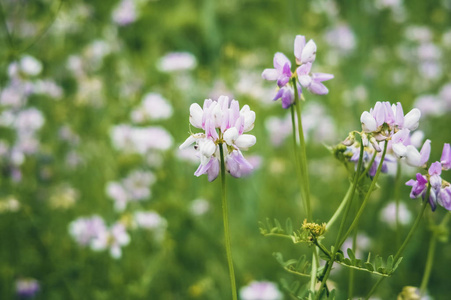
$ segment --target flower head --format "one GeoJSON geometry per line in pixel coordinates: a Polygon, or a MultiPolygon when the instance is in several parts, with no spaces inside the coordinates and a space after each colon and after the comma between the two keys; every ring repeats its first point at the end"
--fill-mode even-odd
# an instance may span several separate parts
{"type": "MultiPolygon", "coordinates": [[[[442,159],[448,155],[447,153],[449,144],[445,144],[441,160],[445,162],[445,164],[439,161],[432,163],[427,170],[427,174],[423,175],[418,172],[416,176],[417,180],[410,180],[405,184],[412,187],[410,195],[411,198],[416,198],[420,196],[424,198],[428,188],[430,189],[429,198],[429,202],[433,211],[436,210],[437,204],[448,210],[451,210],[451,184],[441,177],[442,170],[448,170],[448,166],[446,165],[446,159],[442,159]]],[[[415,153],[415,161],[419,161],[419,163],[413,166],[425,166],[429,157],[430,149],[430,141],[428,140],[421,151],[424,154],[415,153]],[[426,145],[426,151],[424,149],[426,145]]]]}
{"type": "Polygon", "coordinates": [[[314,41],[310,40],[306,43],[305,36],[297,35],[294,42],[294,55],[296,59],[296,64],[299,66],[293,73],[291,69],[291,62],[284,54],[279,52],[274,55],[274,61],[273,59],[274,68],[264,70],[262,74],[263,79],[273,81],[277,80],[278,90],[274,100],[281,99],[282,101],[282,107],[286,109],[290,107],[295,102],[295,90],[297,90],[300,96],[302,92],[302,88],[305,88],[314,94],[323,95],[327,94],[328,90],[322,82],[332,79],[334,77],[332,74],[322,73],[309,73],[316,58],[317,47],[314,41]],[[298,77],[296,83],[290,81],[290,79],[298,77]]]}
{"type": "Polygon", "coordinates": [[[192,104],[190,108],[190,122],[194,127],[205,130],[203,132],[190,135],[180,147],[180,149],[184,149],[195,143],[195,148],[200,159],[200,164],[194,175],[199,176],[207,173],[209,181],[213,181],[218,176],[220,169],[220,146],[222,148],[226,170],[234,177],[240,177],[252,170],[252,166],[243,156],[241,152],[256,144],[256,139],[254,135],[244,134],[254,128],[255,112],[251,111],[248,105],[243,106],[240,111],[238,101],[234,100],[230,101],[227,96],[220,96],[217,102],[206,98],[202,109],[198,104],[192,104]]]}

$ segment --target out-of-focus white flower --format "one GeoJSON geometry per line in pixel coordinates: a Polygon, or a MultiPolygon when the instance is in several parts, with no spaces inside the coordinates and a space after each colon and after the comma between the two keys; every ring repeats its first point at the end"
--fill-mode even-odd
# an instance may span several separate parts
{"type": "Polygon", "coordinates": [[[413,25],[406,28],[405,33],[406,38],[412,41],[417,42],[429,42],[432,38],[433,35],[431,29],[425,26],[415,26],[413,25]]]}
{"type": "MultiPolygon", "coordinates": [[[[390,202],[382,209],[380,213],[380,220],[386,223],[392,228],[396,228],[396,203],[394,202],[390,202]]],[[[404,225],[405,225],[409,224],[412,218],[412,215],[405,204],[406,203],[400,202],[398,208],[398,218],[399,224],[404,225]]]]}
{"type": "Polygon", "coordinates": [[[69,231],[70,235],[74,238],[77,243],[82,246],[87,246],[91,244],[94,238],[96,238],[101,235],[104,235],[107,229],[103,219],[99,215],[95,215],[90,217],[79,218],[73,221],[69,225],[69,231]]]}
{"type": "Polygon", "coordinates": [[[204,199],[196,199],[192,201],[190,205],[190,211],[193,215],[198,216],[205,214],[210,209],[210,205],[208,201],[204,199]]]}
{"type": "Polygon", "coordinates": [[[139,211],[134,213],[134,219],[135,223],[138,228],[151,229],[157,229],[163,227],[165,228],[167,225],[167,221],[157,213],[153,211],[139,211]]]}
{"type": "MultiPolygon", "coordinates": [[[[371,245],[371,240],[366,234],[362,233],[358,233],[357,236],[357,247],[354,252],[356,255],[356,257],[362,257],[363,253],[361,252],[369,250],[371,245]]],[[[348,248],[352,249],[353,241],[353,239],[354,238],[350,237],[345,240],[345,241],[342,246],[342,249],[345,257],[348,257],[347,252],[348,248]]]]}
{"type": "Polygon", "coordinates": [[[0,213],[15,212],[19,211],[19,210],[21,206],[19,201],[13,196],[9,196],[5,199],[0,201],[0,213]]]}
{"type": "Polygon", "coordinates": [[[137,109],[133,110],[131,114],[131,118],[134,122],[139,123],[145,122],[149,120],[153,120],[166,119],[171,117],[173,112],[172,106],[168,102],[168,101],[159,94],[155,93],[149,93],[144,96],[141,105],[137,109]]]}
{"type": "Polygon", "coordinates": [[[21,111],[16,115],[14,124],[13,125],[16,130],[21,134],[32,134],[43,126],[45,119],[41,111],[35,108],[28,108],[21,111]]]}
{"type": "Polygon", "coordinates": [[[150,190],[150,186],[154,183],[156,179],[154,174],[150,172],[138,171],[133,172],[126,177],[122,182],[123,186],[127,191],[132,201],[137,201],[149,198],[151,194],[150,190]]]}
{"type": "Polygon", "coordinates": [[[136,21],[137,17],[137,11],[136,6],[133,0],[121,0],[114,9],[112,13],[112,20],[117,24],[120,26],[125,26],[130,24],[136,21]]]}
{"type": "Polygon", "coordinates": [[[125,124],[119,124],[121,125],[114,126],[110,132],[110,136],[114,147],[118,150],[126,152],[145,154],[151,150],[168,150],[172,145],[173,141],[172,137],[164,128],[156,126],[142,127],[135,127],[125,124]]]}
{"type": "Polygon", "coordinates": [[[253,281],[246,286],[245,286],[240,289],[240,298],[243,300],[280,300],[284,298],[282,294],[274,283],[266,281],[253,281]]]}
{"type": "Polygon", "coordinates": [[[431,116],[439,116],[446,112],[443,101],[436,96],[434,95],[423,95],[416,98],[414,105],[416,107],[421,111],[422,115],[426,116],[430,115],[431,116]]]}
{"type": "Polygon", "coordinates": [[[118,182],[108,182],[106,188],[106,193],[110,198],[114,200],[114,204],[116,211],[124,211],[129,200],[129,197],[127,192],[125,188],[118,182]]]}
{"type": "Polygon", "coordinates": [[[28,55],[26,55],[21,58],[19,63],[21,71],[28,75],[33,76],[39,75],[41,72],[43,68],[42,64],[40,61],[33,57],[28,55]]]}
{"type": "Polygon", "coordinates": [[[116,211],[124,211],[128,202],[139,201],[149,199],[151,195],[151,191],[150,186],[154,183],[156,179],[154,174],[148,171],[146,172],[137,170],[131,173],[125,178],[118,182],[109,182],[106,187],[106,193],[110,198],[114,200],[116,211]]]}
{"type": "Polygon", "coordinates": [[[122,256],[122,251],[121,247],[128,245],[130,242],[130,237],[126,231],[125,226],[121,223],[117,222],[106,230],[98,233],[91,241],[91,248],[96,251],[101,251],[109,248],[110,254],[113,258],[118,259],[122,256]]]}
{"type": "Polygon", "coordinates": [[[331,50],[337,50],[344,54],[347,54],[354,50],[356,46],[356,41],[355,36],[348,24],[342,23],[333,28],[330,29],[325,33],[324,38],[325,40],[331,48],[331,50]]]}
{"type": "Polygon", "coordinates": [[[58,100],[62,97],[63,93],[63,89],[59,86],[53,81],[49,80],[39,80],[33,83],[33,92],[36,94],[41,94],[46,95],[56,100],[58,100]]]}
{"type": "Polygon", "coordinates": [[[273,116],[268,117],[265,121],[265,127],[269,134],[270,140],[274,146],[278,147],[278,146],[282,145],[283,141],[291,134],[292,130],[292,124],[290,114],[286,114],[286,117],[280,118],[273,116]]]}
{"type": "Polygon", "coordinates": [[[157,68],[162,72],[173,72],[177,71],[190,70],[194,69],[197,65],[197,61],[194,55],[188,52],[172,52],[167,54],[160,59],[157,64],[157,68]]]}

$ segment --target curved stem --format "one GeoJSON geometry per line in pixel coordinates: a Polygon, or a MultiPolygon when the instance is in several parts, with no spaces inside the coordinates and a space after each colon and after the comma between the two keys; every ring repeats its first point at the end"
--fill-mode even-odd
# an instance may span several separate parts
{"type": "Polygon", "coordinates": [[[320,299],[321,297],[322,291],[326,285],[326,283],[335,260],[335,257],[340,245],[339,246],[340,236],[343,231],[345,221],[349,212],[350,208],[351,201],[354,196],[359,178],[360,178],[360,171],[362,167],[363,159],[363,151],[364,153],[363,140],[360,146],[360,152],[358,164],[353,180],[351,192],[349,196],[350,201],[346,200],[346,209],[341,221],[339,229],[335,243],[332,252],[330,260],[326,263],[325,274],[320,281],[322,281],[316,299],[320,299]]]}
{"type": "Polygon", "coordinates": [[[231,244],[230,237],[228,219],[228,210],[226,197],[225,174],[224,152],[222,142],[219,145],[220,152],[221,170],[222,198],[223,221],[224,225],[224,230],[226,251],[229,270],[230,279],[232,291],[232,296],[233,300],[237,300],[237,295],[235,277],[232,257],[231,248],[231,244]]]}
{"type": "Polygon", "coordinates": [[[388,142],[386,141],[385,143],[383,152],[375,175],[373,179],[366,195],[357,214],[348,230],[344,236],[343,236],[341,241],[338,246],[339,247],[343,244],[346,238],[352,231],[357,225],[359,220],[368,201],[376,184],[382,168],[384,160],[387,150],[388,142]]]}
{"type": "Polygon", "coordinates": [[[300,163],[302,172],[301,174],[303,178],[301,179],[304,183],[302,188],[305,190],[305,200],[307,212],[307,219],[312,221],[312,216],[310,198],[310,188],[308,171],[306,149],[305,142],[302,124],[301,111],[298,92],[296,82],[296,78],[292,77],[292,85],[293,83],[295,101],[293,105],[295,105],[298,124],[298,131],[300,147],[300,163]]]}
{"type": "Polygon", "coordinates": [[[345,195],[341,203],[333,215],[327,223],[326,226],[326,231],[328,231],[332,225],[334,223],[345,207],[350,198],[350,196],[355,185],[352,183],[351,183],[346,194],[345,195]]]}

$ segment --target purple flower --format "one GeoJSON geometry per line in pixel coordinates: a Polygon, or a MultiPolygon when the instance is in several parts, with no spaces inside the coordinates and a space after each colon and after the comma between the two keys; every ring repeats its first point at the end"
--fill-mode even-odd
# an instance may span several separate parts
{"type": "Polygon", "coordinates": [[[299,35],[297,35],[295,39],[294,48],[294,54],[296,58],[296,63],[299,65],[307,63],[313,63],[316,58],[316,51],[317,49],[316,45],[313,40],[309,40],[309,41],[306,45],[306,41],[305,36],[299,35]]]}
{"type": "MultiPolygon", "coordinates": [[[[275,101],[276,100],[281,99],[282,103],[282,107],[285,109],[287,109],[293,104],[295,99],[294,96],[294,91],[292,87],[290,86],[285,86],[281,88],[280,88],[277,93],[273,100],[275,101]]],[[[298,91],[300,91],[299,88],[298,91]]]]}
{"type": "Polygon", "coordinates": [[[308,62],[298,67],[296,71],[298,76],[298,80],[301,86],[308,89],[311,93],[320,95],[324,95],[328,93],[328,89],[321,83],[334,78],[334,75],[325,73],[314,73],[311,75],[309,75],[312,65],[312,63],[308,62]]]}
{"type": "Polygon", "coordinates": [[[244,133],[253,129],[255,118],[255,114],[246,104],[240,111],[238,101],[233,100],[229,103],[229,98],[225,96],[221,96],[216,102],[206,98],[202,109],[198,104],[192,104],[190,108],[190,122],[193,126],[204,130],[206,133],[198,133],[190,135],[180,147],[181,150],[189,147],[192,143],[196,143],[195,148],[200,159],[200,165],[194,174],[197,176],[204,174],[208,174],[208,180],[213,181],[219,175],[220,167],[220,147],[223,147],[224,159],[226,169],[233,177],[239,177],[250,172],[252,166],[242,155],[241,150],[246,150],[255,144],[256,140],[255,136],[244,133]]]}
{"type": "Polygon", "coordinates": [[[437,202],[443,207],[449,211],[451,211],[451,186],[447,186],[447,187],[440,189],[439,194],[438,192],[437,202]]]}
{"type": "Polygon", "coordinates": [[[37,280],[32,278],[19,278],[21,279],[17,279],[15,284],[16,288],[16,292],[19,297],[26,298],[30,298],[36,295],[36,293],[40,290],[40,286],[37,280]]]}
{"type": "Polygon", "coordinates": [[[420,152],[413,146],[409,144],[406,148],[406,163],[410,165],[411,166],[421,167],[425,165],[429,159],[430,154],[431,150],[431,142],[429,139],[424,142],[420,152]]]}
{"type": "Polygon", "coordinates": [[[417,173],[416,176],[417,180],[410,179],[407,183],[406,181],[406,185],[411,186],[412,188],[410,195],[411,198],[414,199],[421,195],[426,191],[427,185],[427,181],[426,177],[419,173],[417,173]]]}
{"type": "Polygon", "coordinates": [[[292,75],[291,70],[291,62],[283,53],[277,52],[274,56],[273,63],[275,68],[271,69],[265,69],[262,74],[262,78],[271,81],[277,80],[278,87],[284,87],[289,81],[292,75]]]}
{"type": "Polygon", "coordinates": [[[451,169],[451,148],[449,143],[445,143],[443,149],[441,159],[441,165],[444,170],[448,170],[451,169]]]}
{"type": "Polygon", "coordinates": [[[421,113],[417,108],[412,109],[409,113],[404,116],[402,107],[400,103],[390,105],[390,102],[379,102],[379,100],[369,112],[366,111],[362,113],[361,118],[362,127],[364,132],[369,133],[380,134],[377,138],[379,140],[383,140],[391,136],[398,131],[405,128],[411,131],[415,130],[418,126],[421,113]],[[381,128],[385,123],[388,128],[381,128]]]}

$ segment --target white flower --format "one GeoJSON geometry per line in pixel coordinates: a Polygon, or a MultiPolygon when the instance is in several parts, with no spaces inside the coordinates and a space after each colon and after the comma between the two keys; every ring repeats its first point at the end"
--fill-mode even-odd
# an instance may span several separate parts
{"type": "Polygon", "coordinates": [[[240,298],[243,300],[281,300],[283,297],[282,293],[278,289],[274,283],[266,281],[252,281],[250,284],[240,289],[240,298]]]}
{"type": "Polygon", "coordinates": [[[362,124],[362,130],[368,133],[376,131],[378,126],[377,126],[375,118],[368,112],[366,111],[362,113],[360,120],[362,124]]]}
{"type": "Polygon", "coordinates": [[[160,94],[154,93],[147,93],[144,97],[140,106],[131,113],[131,117],[133,121],[137,123],[141,123],[150,120],[159,120],[171,118],[173,111],[172,107],[167,100],[163,98],[160,94]]]}
{"type": "Polygon", "coordinates": [[[31,76],[35,76],[40,74],[43,68],[42,63],[32,56],[27,55],[22,57],[19,63],[20,65],[20,69],[26,74],[31,76]]]}
{"type": "Polygon", "coordinates": [[[167,54],[160,59],[157,64],[157,68],[162,72],[173,72],[177,71],[190,70],[195,68],[197,64],[196,58],[193,54],[186,52],[172,52],[167,54]]]}

